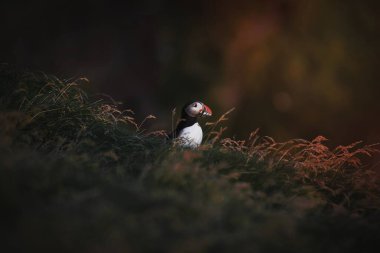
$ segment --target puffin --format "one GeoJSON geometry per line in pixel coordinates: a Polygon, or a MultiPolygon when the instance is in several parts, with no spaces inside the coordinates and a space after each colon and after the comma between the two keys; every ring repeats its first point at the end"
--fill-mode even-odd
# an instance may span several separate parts
{"type": "Polygon", "coordinates": [[[168,138],[175,140],[178,145],[182,147],[189,148],[193,149],[199,147],[202,141],[203,137],[203,132],[201,127],[198,121],[198,117],[212,116],[212,111],[208,106],[203,103],[199,101],[191,102],[185,104],[182,109],[181,114],[181,118],[176,128],[173,132],[168,138]]]}

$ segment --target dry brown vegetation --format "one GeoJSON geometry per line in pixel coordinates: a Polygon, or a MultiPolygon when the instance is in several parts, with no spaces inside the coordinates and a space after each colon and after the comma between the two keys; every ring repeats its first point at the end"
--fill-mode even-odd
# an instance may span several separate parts
{"type": "Polygon", "coordinates": [[[140,122],[136,121],[132,110],[119,110],[118,103],[109,99],[92,99],[80,88],[88,81],[84,79],[63,81],[43,74],[23,73],[2,70],[1,75],[0,120],[0,197],[5,217],[6,244],[3,248],[56,252],[116,251],[144,252],[148,251],[177,252],[192,251],[196,252],[209,251],[225,252],[240,251],[278,252],[286,248],[290,252],[350,252],[377,247],[376,240],[380,226],[378,219],[380,212],[380,183],[374,169],[362,164],[364,158],[379,152],[377,145],[366,145],[360,142],[329,149],[326,137],[319,136],[311,140],[295,139],[280,143],[267,136],[259,136],[258,128],[245,140],[237,140],[223,136],[231,109],[214,122],[207,123],[206,136],[203,146],[196,150],[182,149],[167,141],[165,130],[151,131],[144,129],[146,121],[156,118],[150,115],[140,122]]]}

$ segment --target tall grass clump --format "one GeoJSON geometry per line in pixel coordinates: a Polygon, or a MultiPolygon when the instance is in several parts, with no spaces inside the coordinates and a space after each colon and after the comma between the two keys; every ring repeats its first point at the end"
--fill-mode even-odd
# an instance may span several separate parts
{"type": "Polygon", "coordinates": [[[326,146],[327,138],[319,136],[312,140],[295,139],[280,143],[267,136],[259,136],[259,130],[254,131],[247,140],[237,140],[223,136],[230,110],[214,122],[209,122],[204,144],[197,150],[182,149],[167,141],[165,131],[151,131],[143,129],[145,122],[156,118],[150,114],[141,122],[136,121],[133,111],[121,109],[113,99],[93,97],[84,91],[89,84],[88,79],[64,80],[42,73],[21,72],[3,64],[0,69],[0,197],[3,215],[1,230],[3,242],[0,247],[3,252],[225,252],[365,252],[378,249],[378,235],[380,224],[380,190],[378,176],[373,169],[362,164],[363,158],[378,152],[376,145],[366,145],[358,142],[332,149],[326,146]]]}

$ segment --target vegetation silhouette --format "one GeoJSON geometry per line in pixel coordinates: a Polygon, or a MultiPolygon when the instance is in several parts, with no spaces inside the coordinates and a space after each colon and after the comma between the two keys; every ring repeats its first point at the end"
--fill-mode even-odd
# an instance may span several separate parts
{"type": "Polygon", "coordinates": [[[150,114],[141,123],[136,121],[132,110],[118,110],[118,103],[107,98],[99,99],[88,94],[82,89],[90,82],[85,78],[64,81],[48,74],[17,71],[4,64],[0,70],[1,93],[0,100],[0,197],[5,218],[1,227],[4,243],[0,246],[4,250],[15,250],[67,252],[91,252],[95,251],[114,252],[206,252],[256,251],[263,252],[351,252],[375,250],[379,245],[380,186],[375,169],[362,164],[362,158],[378,152],[376,145],[365,145],[359,142],[330,149],[325,145],[326,137],[318,136],[312,140],[294,139],[279,143],[267,136],[259,136],[259,130],[254,130],[246,141],[222,136],[232,109],[213,122],[209,122],[204,144],[198,150],[184,149],[165,141],[165,130],[144,130],[144,122],[156,119],[150,114]]]}

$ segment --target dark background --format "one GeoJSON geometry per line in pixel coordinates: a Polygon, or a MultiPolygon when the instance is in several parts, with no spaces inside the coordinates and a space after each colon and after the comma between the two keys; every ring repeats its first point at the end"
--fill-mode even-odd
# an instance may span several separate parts
{"type": "Polygon", "coordinates": [[[246,138],[251,130],[261,128],[261,134],[272,136],[279,140],[291,138],[311,138],[321,134],[330,139],[332,144],[347,144],[357,140],[369,142],[380,142],[379,30],[379,1],[284,0],[254,1],[202,1],[198,0],[184,1],[153,0],[127,1],[43,1],[1,1],[0,6],[0,26],[1,30],[0,61],[22,68],[54,74],[61,78],[87,76],[91,82],[90,86],[93,91],[107,94],[124,103],[124,107],[134,109],[139,120],[151,113],[159,117],[151,127],[170,130],[171,110],[194,98],[198,99],[209,105],[217,117],[232,107],[237,107],[227,124],[230,136],[246,138]]]}

